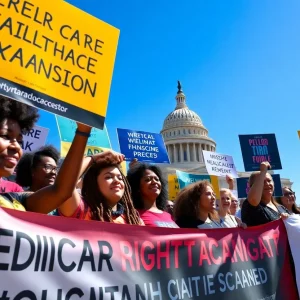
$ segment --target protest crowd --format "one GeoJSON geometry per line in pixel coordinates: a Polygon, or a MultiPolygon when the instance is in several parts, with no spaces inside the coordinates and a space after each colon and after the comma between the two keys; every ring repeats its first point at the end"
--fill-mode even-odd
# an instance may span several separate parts
{"type": "Polygon", "coordinates": [[[273,198],[274,186],[272,178],[268,172],[270,165],[267,161],[260,164],[260,171],[252,173],[249,180],[250,188],[247,199],[241,200],[242,204],[238,209],[238,201],[231,191],[233,187],[233,179],[227,175],[228,189],[220,189],[220,199],[216,199],[216,192],[208,181],[200,181],[192,184],[181,190],[174,202],[174,208],[172,202],[168,200],[167,184],[158,165],[144,163],[134,160],[130,163],[128,173],[125,177],[120,168],[120,163],[124,161],[124,155],[110,150],[91,156],[83,157],[83,152],[91,130],[90,126],[78,124],[72,145],[60,168],[58,166],[60,155],[58,150],[51,146],[46,146],[33,153],[27,153],[22,156],[22,134],[31,129],[38,120],[38,111],[34,108],[18,102],[2,97],[0,118],[1,124],[1,159],[0,172],[1,206],[14,209],[54,215],[69,218],[156,227],[187,228],[223,228],[242,227],[262,225],[280,218],[284,219],[293,214],[300,214],[300,210],[296,205],[296,195],[289,187],[283,187],[283,196],[277,199],[273,198]],[[16,183],[5,179],[14,173],[16,168],[16,183]],[[82,182],[79,188],[78,181],[82,182]],[[215,208],[218,201],[218,209],[215,208]]]}
{"type": "MultiPolygon", "coordinates": [[[[183,144],[177,149],[175,144],[167,144],[167,132],[161,134],[117,128],[120,152],[112,151],[108,136],[106,146],[93,137],[93,129],[104,133],[107,107],[119,35],[118,29],[82,11],[65,1],[0,0],[0,184],[0,300],[70,300],[79,299],[102,300],[160,300],[209,299],[290,300],[299,299],[300,283],[300,264],[298,235],[300,231],[300,209],[296,203],[296,195],[290,186],[278,186],[279,175],[271,171],[282,169],[276,142],[275,134],[239,135],[245,170],[252,173],[249,178],[239,178],[232,157],[215,153],[215,145],[193,143],[193,152],[187,151],[187,161],[200,165],[205,164],[207,174],[189,174],[176,169],[176,175],[168,174],[179,184],[174,198],[170,197],[170,176],[166,179],[161,164],[176,163],[178,158],[185,162],[183,144]],[[25,136],[38,136],[39,109],[54,114],[60,134],[61,150],[46,142],[32,151],[28,140],[24,149],[25,136]],[[238,180],[244,180],[243,197],[238,193],[238,180]],[[226,187],[218,187],[219,177],[226,178],[226,187]],[[273,158],[273,149],[278,160],[275,165],[273,158]],[[62,138],[62,127],[66,136],[62,138]]],[[[177,105],[176,109],[186,109],[184,94],[178,80],[177,105]]]]}
{"type": "MultiPolygon", "coordinates": [[[[92,127],[78,123],[72,144],[64,160],[60,164],[60,152],[51,145],[47,145],[33,152],[23,154],[21,146],[23,135],[31,129],[39,118],[38,109],[1,96],[0,119],[0,204],[2,208],[50,215],[54,222],[59,218],[73,218],[82,220],[130,225],[170,228],[177,230],[181,228],[201,230],[239,227],[244,230],[253,226],[263,225],[276,220],[285,219],[294,214],[300,214],[300,210],[296,204],[296,195],[289,187],[282,187],[282,197],[273,198],[274,186],[273,179],[269,173],[270,165],[267,161],[260,164],[260,170],[252,173],[249,179],[250,188],[247,199],[238,199],[233,192],[234,180],[230,175],[226,177],[228,188],[219,189],[219,200],[211,183],[205,180],[201,180],[182,188],[173,202],[168,199],[168,188],[167,183],[158,164],[148,164],[135,159],[129,163],[127,176],[124,175],[120,165],[125,159],[123,154],[110,150],[105,151],[94,155],[84,156],[84,150],[92,127]]],[[[125,230],[137,230],[133,227],[125,230]]]]}

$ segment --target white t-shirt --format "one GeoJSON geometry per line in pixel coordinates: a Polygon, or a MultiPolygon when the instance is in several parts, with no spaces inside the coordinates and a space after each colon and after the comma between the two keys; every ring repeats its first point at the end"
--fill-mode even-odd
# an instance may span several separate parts
{"type": "Polygon", "coordinates": [[[227,228],[231,228],[238,227],[238,224],[236,220],[235,216],[233,216],[228,214],[225,217],[221,217],[220,219],[222,223],[223,227],[227,228]]]}

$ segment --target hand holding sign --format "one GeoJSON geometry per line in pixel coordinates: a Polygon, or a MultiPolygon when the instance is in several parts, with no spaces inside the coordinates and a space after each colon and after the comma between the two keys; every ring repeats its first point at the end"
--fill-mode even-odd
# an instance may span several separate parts
{"type": "Polygon", "coordinates": [[[108,156],[108,155],[115,159],[117,163],[121,163],[125,160],[125,156],[122,154],[115,151],[109,149],[109,150],[91,156],[92,159],[94,163],[97,163],[100,159],[102,162],[103,158],[103,157],[108,156]]]}

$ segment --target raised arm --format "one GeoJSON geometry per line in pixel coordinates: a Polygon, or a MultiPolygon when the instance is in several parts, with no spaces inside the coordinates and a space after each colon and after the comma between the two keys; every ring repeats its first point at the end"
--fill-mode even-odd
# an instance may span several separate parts
{"type": "MultiPolygon", "coordinates": [[[[81,197],[76,189],[75,189],[72,196],[66,201],[62,203],[59,207],[59,211],[63,216],[68,217],[72,216],[77,209],[80,203],[81,199],[81,197]]],[[[102,158],[106,155],[111,154],[115,156],[116,160],[120,163],[125,160],[124,159],[124,155],[121,154],[112,150],[108,150],[101,153],[90,156],[84,158],[83,163],[81,168],[81,172],[80,176],[82,176],[86,171],[93,163],[97,163],[98,160],[102,158]]]]}
{"type": "Polygon", "coordinates": [[[226,181],[228,185],[228,187],[230,190],[234,190],[234,182],[233,178],[229,175],[226,175],[226,181]]]}
{"type": "Polygon", "coordinates": [[[262,162],[260,166],[260,172],[256,177],[254,182],[249,191],[248,195],[248,199],[249,203],[253,206],[258,206],[261,200],[262,195],[264,187],[264,182],[266,175],[267,172],[271,167],[269,163],[270,162],[262,162]]]}
{"type": "Polygon", "coordinates": [[[66,200],[71,197],[76,185],[80,172],[85,148],[91,129],[89,126],[78,123],[76,133],[69,151],[58,174],[54,184],[46,187],[30,195],[26,200],[26,207],[28,211],[43,213],[47,214],[61,205],[66,200]]]}

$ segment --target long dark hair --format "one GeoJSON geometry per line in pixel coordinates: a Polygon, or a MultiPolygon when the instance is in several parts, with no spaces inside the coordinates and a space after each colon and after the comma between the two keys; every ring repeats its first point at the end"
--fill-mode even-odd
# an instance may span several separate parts
{"type": "Polygon", "coordinates": [[[108,222],[112,222],[111,208],[107,204],[107,200],[101,192],[98,186],[97,178],[100,173],[104,168],[111,167],[115,167],[119,169],[122,176],[124,182],[125,188],[124,194],[120,200],[119,203],[123,205],[126,217],[129,224],[138,225],[140,224],[140,219],[138,214],[134,207],[133,203],[131,199],[131,193],[130,186],[126,178],[121,171],[118,163],[112,154],[107,154],[101,161],[100,159],[93,165],[90,168],[84,176],[83,180],[82,189],[82,195],[84,200],[87,204],[91,210],[92,220],[104,221],[108,222]]]}
{"type": "Polygon", "coordinates": [[[156,205],[158,209],[162,210],[166,210],[167,200],[168,200],[167,189],[167,184],[162,175],[162,173],[159,167],[145,163],[138,163],[128,170],[127,177],[128,181],[131,187],[132,200],[136,209],[144,209],[144,203],[140,191],[140,182],[146,170],[150,170],[154,172],[158,177],[161,183],[161,191],[159,195],[156,200],[156,205]]]}
{"type": "MultiPolygon", "coordinates": [[[[295,203],[293,203],[292,208],[292,212],[295,214],[300,214],[300,210],[297,206],[296,203],[295,203]]],[[[284,203],[283,205],[281,197],[277,197],[277,202],[282,205],[284,206],[284,203]]],[[[288,187],[283,187],[285,188],[289,190],[289,191],[293,193],[292,189],[288,187]]],[[[295,201],[296,202],[296,195],[295,197],[295,201]]]]}
{"type": "MultiPolygon", "coordinates": [[[[180,218],[185,217],[193,219],[198,219],[201,208],[200,207],[200,199],[201,195],[205,192],[207,186],[213,188],[210,182],[205,180],[203,181],[199,181],[195,183],[189,185],[180,191],[175,200],[174,211],[174,216],[175,220],[180,218]]],[[[219,221],[218,215],[216,211],[208,214],[209,218],[212,220],[219,221]]]]}

